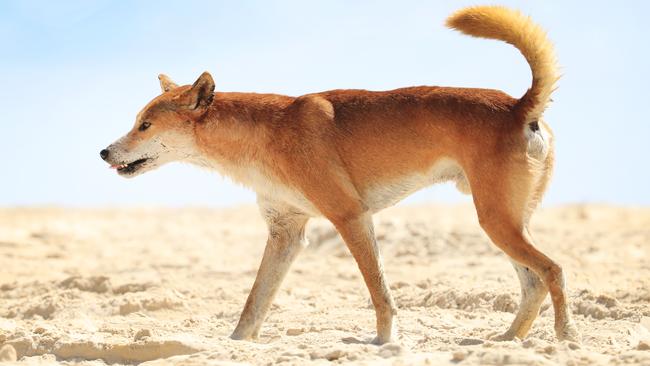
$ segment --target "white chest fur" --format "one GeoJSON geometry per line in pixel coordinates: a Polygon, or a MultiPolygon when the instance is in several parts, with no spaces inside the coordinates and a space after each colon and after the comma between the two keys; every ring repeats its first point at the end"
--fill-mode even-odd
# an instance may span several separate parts
{"type": "Polygon", "coordinates": [[[235,165],[233,164],[225,165],[206,159],[193,159],[189,162],[209,169],[218,171],[222,175],[229,177],[234,181],[253,190],[258,194],[258,198],[270,201],[275,201],[289,205],[311,216],[321,216],[318,210],[305,198],[303,194],[296,190],[277,181],[277,179],[266,174],[259,168],[249,165],[235,165]]]}

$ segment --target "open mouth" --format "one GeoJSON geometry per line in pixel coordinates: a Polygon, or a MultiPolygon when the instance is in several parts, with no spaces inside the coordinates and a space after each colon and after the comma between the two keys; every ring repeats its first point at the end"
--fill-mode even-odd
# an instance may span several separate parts
{"type": "Polygon", "coordinates": [[[111,165],[111,168],[116,169],[118,173],[123,174],[127,174],[135,172],[138,169],[146,162],[150,159],[144,158],[133,161],[131,163],[115,165],[111,165]]]}

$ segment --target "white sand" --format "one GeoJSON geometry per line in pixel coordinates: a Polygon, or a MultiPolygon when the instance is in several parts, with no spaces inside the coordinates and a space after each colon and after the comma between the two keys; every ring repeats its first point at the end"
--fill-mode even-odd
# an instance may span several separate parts
{"type": "Polygon", "coordinates": [[[374,334],[374,313],[355,263],[330,225],[320,220],[311,222],[307,230],[312,243],[297,260],[283,286],[256,342],[231,341],[228,336],[235,326],[252,282],[264,247],[266,230],[254,207],[225,210],[193,209],[74,210],[70,209],[0,209],[0,361],[18,360],[17,364],[85,364],[136,363],[148,361],[147,365],[225,365],[233,363],[270,364],[351,363],[362,364],[427,365],[518,364],[545,365],[650,364],[650,208],[628,209],[590,205],[542,210],[534,216],[533,233],[544,252],[564,265],[574,317],[583,337],[582,345],[555,342],[549,299],[526,341],[500,342],[486,341],[490,335],[506,330],[517,307],[519,288],[513,268],[480,230],[471,207],[426,206],[395,208],[381,213],[375,221],[387,273],[399,310],[400,342],[379,347],[367,344],[374,334]]]}

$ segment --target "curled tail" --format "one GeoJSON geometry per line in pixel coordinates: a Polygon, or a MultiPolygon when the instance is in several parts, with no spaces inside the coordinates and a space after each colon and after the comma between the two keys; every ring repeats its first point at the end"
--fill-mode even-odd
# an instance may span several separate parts
{"type": "Polygon", "coordinates": [[[521,114],[525,123],[536,121],[540,117],[550,100],[551,93],[555,90],[555,84],[559,78],[559,73],[553,45],[548,39],[544,30],[521,12],[498,6],[479,6],[462,9],[451,15],[446,22],[447,26],[472,36],[502,40],[516,47],[523,55],[529,64],[532,71],[533,80],[531,87],[519,101],[517,105],[517,112],[521,114]]]}

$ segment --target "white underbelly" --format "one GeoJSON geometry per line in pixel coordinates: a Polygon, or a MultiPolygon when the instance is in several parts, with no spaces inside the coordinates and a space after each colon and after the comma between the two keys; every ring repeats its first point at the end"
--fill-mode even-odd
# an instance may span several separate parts
{"type": "MultiPolygon", "coordinates": [[[[397,203],[411,194],[421,189],[440,182],[455,181],[458,189],[464,193],[470,193],[468,184],[462,168],[452,159],[444,158],[439,160],[426,172],[408,175],[392,181],[369,186],[361,195],[364,202],[373,213],[397,203]]],[[[288,205],[303,212],[308,215],[316,217],[321,215],[318,209],[298,191],[279,182],[265,174],[260,170],[250,166],[246,167],[238,166],[225,166],[210,160],[191,160],[192,163],[208,168],[216,170],[237,182],[255,191],[260,199],[288,205]]]]}
{"type": "Polygon", "coordinates": [[[457,187],[461,192],[469,194],[470,190],[464,172],[458,163],[451,159],[444,158],[437,161],[428,171],[404,176],[394,180],[371,186],[362,193],[364,201],[371,211],[375,212],[394,205],[408,196],[419,190],[437,183],[451,181],[455,182],[457,187]]]}

